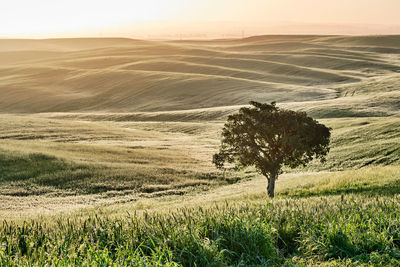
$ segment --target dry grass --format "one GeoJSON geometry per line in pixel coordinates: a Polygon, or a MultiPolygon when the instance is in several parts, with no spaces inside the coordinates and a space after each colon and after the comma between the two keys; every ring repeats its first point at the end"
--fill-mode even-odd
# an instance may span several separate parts
{"type": "MultiPolygon", "coordinates": [[[[206,108],[246,104],[251,100],[263,101],[296,102],[334,99],[340,96],[350,95],[369,84],[376,83],[380,88],[380,81],[375,79],[391,77],[397,81],[399,76],[393,76],[400,71],[398,52],[393,44],[398,42],[399,36],[384,36],[377,39],[361,37],[279,36],[268,36],[240,40],[199,42],[162,42],[121,39],[0,40],[0,112],[103,112],[169,111],[174,110],[206,108]]],[[[341,101],[330,100],[337,105],[342,106],[341,101]]]]}
{"type": "MultiPolygon", "coordinates": [[[[91,207],[112,206],[128,203],[115,210],[138,209],[142,204],[144,209],[193,205],[236,199],[264,198],[265,194],[265,179],[250,169],[243,172],[228,172],[225,176],[211,164],[211,158],[218,148],[222,121],[130,121],[120,114],[83,114],[64,114],[16,115],[3,115],[0,119],[2,127],[0,134],[0,159],[7,168],[3,167],[0,185],[2,208],[1,213],[12,218],[63,213],[91,207]],[[230,186],[237,181],[243,182],[230,186]]],[[[321,120],[333,128],[332,149],[326,164],[312,163],[308,168],[291,171],[280,178],[277,187],[277,195],[341,194],[347,191],[352,192],[358,187],[363,191],[380,184],[395,183],[398,176],[390,174],[398,168],[374,170],[374,166],[397,164],[400,158],[397,146],[400,120],[396,118],[343,118],[321,120]],[[328,178],[334,176],[337,182],[348,179],[350,186],[339,186],[328,178]],[[379,183],[373,179],[379,171],[383,173],[379,183]],[[339,171],[360,167],[364,169],[344,172],[339,171]],[[357,183],[352,180],[352,176],[357,177],[357,183]],[[374,172],[368,171],[371,165],[374,172]]]]}

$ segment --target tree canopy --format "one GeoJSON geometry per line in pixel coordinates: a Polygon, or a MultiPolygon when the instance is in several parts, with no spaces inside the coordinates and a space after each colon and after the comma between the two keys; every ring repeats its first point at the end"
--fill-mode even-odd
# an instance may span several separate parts
{"type": "Polygon", "coordinates": [[[283,165],[292,168],[305,165],[315,158],[319,159],[323,162],[329,150],[330,134],[331,129],[311,118],[305,112],[301,112],[277,108],[275,101],[270,104],[251,101],[252,107],[244,107],[240,109],[238,113],[229,116],[222,131],[222,139],[219,153],[215,154],[213,158],[213,162],[217,168],[223,168],[226,162],[234,164],[236,168],[241,168],[249,166],[254,166],[256,170],[266,177],[268,181],[268,193],[270,197],[274,197],[275,182],[281,172],[283,165]]]}

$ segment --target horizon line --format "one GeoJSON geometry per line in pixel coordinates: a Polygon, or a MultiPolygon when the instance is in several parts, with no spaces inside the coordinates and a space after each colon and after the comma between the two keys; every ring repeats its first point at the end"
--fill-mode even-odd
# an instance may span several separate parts
{"type": "Polygon", "coordinates": [[[300,37],[315,36],[337,36],[352,37],[350,36],[359,37],[373,37],[396,36],[400,36],[400,33],[388,33],[364,34],[327,34],[315,33],[317,34],[309,33],[294,33],[286,34],[288,33],[278,34],[270,34],[261,34],[251,35],[244,37],[236,36],[238,37],[214,38],[192,38],[194,39],[187,38],[183,39],[175,38],[137,38],[125,36],[94,36],[68,37],[43,37],[45,38],[37,37],[33,37],[29,38],[25,37],[4,37],[0,36],[0,40],[56,40],[63,40],[86,39],[121,39],[141,41],[194,41],[209,40],[213,41],[222,40],[243,40],[256,37],[279,36],[296,36],[300,37]]]}

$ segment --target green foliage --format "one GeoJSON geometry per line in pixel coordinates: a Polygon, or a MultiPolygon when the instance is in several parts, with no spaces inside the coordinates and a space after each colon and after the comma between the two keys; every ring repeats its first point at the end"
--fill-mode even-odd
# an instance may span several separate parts
{"type": "Polygon", "coordinates": [[[31,221],[18,224],[4,221],[0,226],[0,264],[9,266],[32,265],[45,265],[160,266],[238,266],[259,265],[270,266],[286,264],[315,265],[321,263],[357,265],[400,265],[400,229],[397,224],[400,219],[400,197],[364,197],[349,196],[344,198],[336,197],[320,197],[305,199],[277,199],[276,201],[246,202],[218,205],[211,207],[186,208],[168,213],[146,213],[120,218],[100,217],[96,216],[84,219],[60,219],[54,223],[31,221]]]}
{"type": "Polygon", "coordinates": [[[293,168],[301,165],[305,165],[315,157],[323,160],[329,151],[330,128],[328,128],[309,117],[303,112],[298,112],[277,108],[274,103],[270,104],[262,104],[255,102],[250,102],[255,108],[241,108],[237,114],[230,115],[223,129],[222,136],[221,149],[219,153],[214,156],[214,162],[218,167],[222,167],[225,161],[232,163],[237,163],[238,167],[254,166],[263,174],[268,174],[279,171],[283,165],[293,168]]]}
{"type": "Polygon", "coordinates": [[[147,213],[143,218],[132,217],[121,220],[96,217],[81,221],[60,221],[53,227],[48,227],[35,223],[25,223],[21,226],[4,223],[0,228],[0,237],[2,241],[1,253],[3,260],[16,265],[29,263],[42,264],[69,264],[88,265],[92,264],[108,266],[113,264],[132,265],[153,265],[214,266],[261,264],[275,263],[278,258],[277,250],[274,246],[270,227],[259,220],[246,219],[242,216],[238,217],[230,209],[222,208],[220,214],[213,209],[209,210],[186,210],[167,216],[154,215],[150,217],[147,213]]]}
{"type": "Polygon", "coordinates": [[[225,162],[234,163],[238,168],[250,166],[254,166],[262,174],[267,177],[272,187],[268,187],[269,196],[273,196],[274,182],[284,165],[293,168],[300,166],[304,166],[314,158],[319,158],[322,162],[329,151],[330,133],[330,129],[310,117],[308,117],[306,113],[276,108],[275,103],[267,104],[263,104],[255,102],[250,102],[253,107],[249,108],[245,107],[240,109],[238,113],[229,116],[227,122],[224,126],[222,133],[221,147],[219,153],[214,155],[213,160],[214,164],[219,168],[223,167],[225,162]]]}

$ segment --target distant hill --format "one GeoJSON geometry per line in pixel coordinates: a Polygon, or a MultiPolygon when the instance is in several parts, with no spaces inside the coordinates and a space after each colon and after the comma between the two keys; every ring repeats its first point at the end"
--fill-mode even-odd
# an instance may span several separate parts
{"type": "Polygon", "coordinates": [[[29,40],[0,40],[0,113],[74,112],[112,112],[116,113],[185,110],[243,105],[252,100],[267,102],[274,101],[299,109],[304,109],[320,117],[341,116],[366,116],[397,115],[400,99],[400,36],[286,36],[275,35],[271,36],[258,36],[242,39],[195,41],[147,41],[118,38],[96,38],[29,40]]]}

